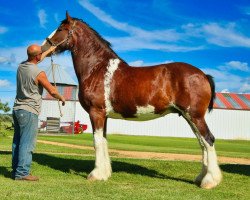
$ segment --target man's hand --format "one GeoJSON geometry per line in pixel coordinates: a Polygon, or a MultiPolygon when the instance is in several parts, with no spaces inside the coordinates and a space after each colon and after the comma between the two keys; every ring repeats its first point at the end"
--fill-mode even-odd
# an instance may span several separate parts
{"type": "Polygon", "coordinates": [[[62,96],[61,95],[60,101],[62,101],[62,106],[66,105],[65,104],[65,98],[62,96]]]}
{"type": "Polygon", "coordinates": [[[37,63],[40,63],[46,56],[50,56],[55,50],[57,46],[51,46],[49,49],[42,53],[40,61],[37,63]]]}
{"type": "Polygon", "coordinates": [[[55,51],[53,50],[55,50],[57,46],[52,46],[47,50],[49,54],[50,53],[55,51]]]}

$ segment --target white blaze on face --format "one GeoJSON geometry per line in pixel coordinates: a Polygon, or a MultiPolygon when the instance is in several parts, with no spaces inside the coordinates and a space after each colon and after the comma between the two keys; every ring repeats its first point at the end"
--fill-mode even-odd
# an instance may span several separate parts
{"type": "Polygon", "coordinates": [[[137,111],[136,115],[140,115],[145,114],[154,113],[155,109],[155,107],[151,105],[146,105],[148,106],[137,106],[136,109],[137,107],[137,111]]]}
{"type": "Polygon", "coordinates": [[[110,59],[107,67],[107,71],[104,78],[104,91],[105,101],[106,111],[106,115],[107,115],[114,110],[111,104],[110,97],[110,86],[114,73],[117,69],[119,65],[120,61],[119,59],[110,59]]]}
{"type": "MultiPolygon", "coordinates": [[[[57,29],[53,31],[47,38],[51,39],[55,33],[57,29]]],[[[42,47],[46,42],[47,40],[44,40],[42,44],[42,47]]]]}

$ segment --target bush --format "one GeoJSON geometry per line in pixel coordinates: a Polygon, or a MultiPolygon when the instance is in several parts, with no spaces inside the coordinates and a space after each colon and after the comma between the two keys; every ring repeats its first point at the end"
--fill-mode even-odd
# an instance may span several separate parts
{"type": "Polygon", "coordinates": [[[3,122],[8,122],[12,123],[13,121],[12,115],[10,114],[0,114],[0,121],[3,122]]]}

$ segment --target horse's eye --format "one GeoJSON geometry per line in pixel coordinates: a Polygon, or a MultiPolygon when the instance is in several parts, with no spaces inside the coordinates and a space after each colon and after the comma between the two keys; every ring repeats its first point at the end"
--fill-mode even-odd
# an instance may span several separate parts
{"type": "Polygon", "coordinates": [[[63,30],[60,28],[58,28],[57,31],[59,31],[59,32],[63,30]]]}

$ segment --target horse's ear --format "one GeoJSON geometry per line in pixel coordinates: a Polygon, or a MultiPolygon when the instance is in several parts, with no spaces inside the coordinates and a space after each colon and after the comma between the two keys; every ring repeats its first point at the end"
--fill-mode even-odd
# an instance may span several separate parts
{"type": "Polygon", "coordinates": [[[71,16],[68,14],[68,11],[66,11],[66,18],[68,22],[71,22],[72,20],[71,16]]]}

